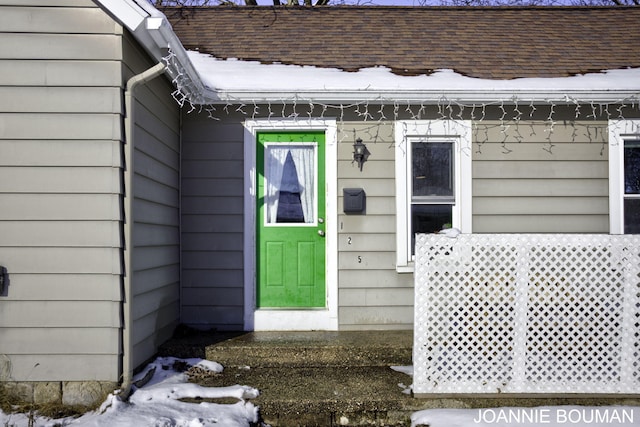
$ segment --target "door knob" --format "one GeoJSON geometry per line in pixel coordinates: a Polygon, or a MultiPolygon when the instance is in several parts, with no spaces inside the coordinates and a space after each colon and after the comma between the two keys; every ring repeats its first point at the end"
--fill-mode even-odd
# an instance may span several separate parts
{"type": "Polygon", "coordinates": [[[318,235],[322,237],[326,236],[325,235],[325,231],[321,230],[318,230],[318,235]]]}
{"type": "Polygon", "coordinates": [[[318,219],[318,223],[322,224],[324,223],[324,219],[320,217],[318,219]]]}

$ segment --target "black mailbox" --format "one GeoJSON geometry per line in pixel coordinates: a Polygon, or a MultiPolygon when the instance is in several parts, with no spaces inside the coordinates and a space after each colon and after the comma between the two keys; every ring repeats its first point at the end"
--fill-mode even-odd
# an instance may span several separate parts
{"type": "Polygon", "coordinates": [[[4,293],[5,286],[8,282],[8,279],[7,270],[4,266],[0,266],[0,295],[4,293]]]}
{"type": "Polygon", "coordinates": [[[366,195],[364,189],[360,188],[343,188],[343,209],[344,213],[364,213],[366,206],[366,195]]]}

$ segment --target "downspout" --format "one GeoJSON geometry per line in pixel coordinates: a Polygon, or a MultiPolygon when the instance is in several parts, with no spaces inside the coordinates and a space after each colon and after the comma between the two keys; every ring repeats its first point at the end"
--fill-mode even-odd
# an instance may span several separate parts
{"type": "Polygon", "coordinates": [[[133,217],[134,185],[134,169],[133,165],[135,142],[133,137],[135,124],[134,91],[137,86],[146,83],[164,73],[167,67],[164,63],[160,62],[147,70],[130,78],[126,84],[124,95],[125,99],[124,124],[125,133],[124,156],[124,215],[123,236],[124,240],[123,257],[124,264],[122,308],[123,318],[122,341],[122,390],[121,395],[123,399],[127,399],[131,390],[134,366],[132,357],[133,351],[132,322],[133,313],[132,308],[133,284],[132,278],[133,272],[133,217]]]}

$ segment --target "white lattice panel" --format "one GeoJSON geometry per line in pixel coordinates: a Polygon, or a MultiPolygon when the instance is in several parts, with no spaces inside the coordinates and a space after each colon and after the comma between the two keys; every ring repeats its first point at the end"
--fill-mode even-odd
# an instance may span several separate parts
{"type": "Polygon", "coordinates": [[[436,393],[637,393],[640,387],[640,236],[584,235],[496,235],[476,234],[451,238],[441,235],[418,235],[416,241],[415,286],[414,391],[419,394],[436,393]]]}

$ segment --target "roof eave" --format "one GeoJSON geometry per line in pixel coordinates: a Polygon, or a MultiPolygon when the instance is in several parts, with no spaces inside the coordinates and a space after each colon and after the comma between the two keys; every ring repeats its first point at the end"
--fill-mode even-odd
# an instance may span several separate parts
{"type": "Polygon", "coordinates": [[[463,90],[443,87],[436,90],[378,90],[373,88],[364,90],[329,89],[323,88],[316,89],[260,90],[226,90],[207,86],[189,58],[187,52],[163,13],[144,0],[95,0],[101,6],[132,32],[134,36],[154,59],[159,62],[163,60],[167,62],[167,72],[178,92],[177,100],[195,105],[241,103],[249,104],[295,102],[308,102],[322,104],[351,104],[355,103],[400,104],[412,103],[425,105],[453,102],[472,105],[485,105],[493,103],[511,103],[550,102],[570,104],[583,103],[611,104],[625,101],[640,102],[640,87],[628,89],[581,89],[556,87],[552,90],[505,89],[487,90],[463,90]]]}
{"type": "Polygon", "coordinates": [[[167,61],[167,73],[172,80],[180,76],[181,90],[189,101],[193,103],[203,103],[203,97],[208,91],[187,55],[186,50],[173,30],[165,15],[144,0],[94,0],[104,9],[111,14],[118,22],[129,30],[155,61],[167,61]]]}
{"type": "Polygon", "coordinates": [[[146,32],[153,40],[154,44],[152,48],[158,48],[162,53],[164,59],[167,63],[168,67],[167,72],[173,80],[180,79],[180,90],[185,92],[186,98],[193,103],[203,103],[203,100],[208,92],[208,88],[204,84],[201,79],[199,74],[188,57],[185,49],[175,33],[167,19],[163,16],[149,17],[146,21],[146,32]]]}
{"type": "Polygon", "coordinates": [[[434,105],[451,102],[473,105],[528,103],[541,103],[574,104],[580,103],[613,104],[629,101],[640,102],[640,87],[636,90],[577,90],[573,89],[535,90],[497,90],[487,91],[483,90],[475,91],[451,89],[444,88],[436,91],[414,90],[400,91],[386,90],[334,91],[330,90],[270,91],[243,91],[239,90],[223,91],[217,91],[207,88],[203,98],[205,104],[249,103],[253,104],[293,102],[309,102],[321,104],[369,103],[380,104],[401,104],[434,105]]]}
{"type": "Polygon", "coordinates": [[[152,11],[149,11],[144,5],[134,0],[95,0],[101,7],[110,13],[123,25],[133,32],[143,23],[146,18],[152,15],[152,11]]]}

